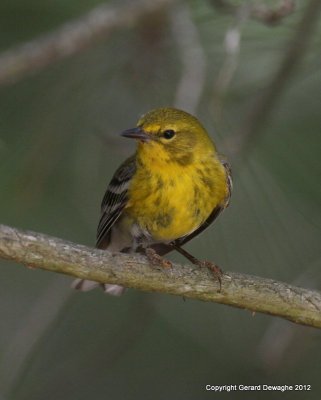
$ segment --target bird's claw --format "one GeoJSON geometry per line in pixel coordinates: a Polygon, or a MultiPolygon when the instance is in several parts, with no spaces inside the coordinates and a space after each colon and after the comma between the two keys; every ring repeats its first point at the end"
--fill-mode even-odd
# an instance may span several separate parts
{"type": "Polygon", "coordinates": [[[218,282],[219,284],[219,292],[221,292],[222,284],[222,280],[223,272],[220,267],[213,263],[213,262],[206,260],[202,260],[204,261],[198,261],[197,264],[199,267],[206,268],[212,273],[218,282]]]}
{"type": "Polygon", "coordinates": [[[157,253],[154,249],[150,248],[147,248],[145,252],[147,258],[151,265],[156,266],[160,266],[164,268],[172,268],[172,264],[169,260],[165,259],[157,253]]]}

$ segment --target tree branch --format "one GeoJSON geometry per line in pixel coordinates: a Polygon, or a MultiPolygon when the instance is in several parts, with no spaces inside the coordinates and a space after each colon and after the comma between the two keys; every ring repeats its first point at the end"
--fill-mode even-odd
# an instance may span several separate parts
{"type": "Polygon", "coordinates": [[[222,279],[222,291],[218,292],[218,285],[207,269],[199,269],[194,266],[173,264],[172,268],[167,269],[151,267],[145,257],[120,253],[113,254],[109,252],[90,248],[39,233],[24,231],[0,224],[0,258],[11,260],[28,266],[107,283],[119,284],[144,291],[153,291],[177,295],[200,300],[221,303],[258,312],[279,316],[300,324],[321,328],[321,293],[268,279],[243,274],[225,273],[222,279]]]}
{"type": "Polygon", "coordinates": [[[249,114],[244,119],[244,121],[238,131],[235,142],[230,146],[234,149],[234,153],[244,153],[247,148],[253,144],[253,141],[257,139],[267,121],[269,121],[279,99],[290,81],[308,49],[309,43],[318,24],[321,11],[321,2],[318,0],[310,0],[306,7],[302,18],[284,55],[284,57],[277,70],[266,89],[261,92],[249,114]]]}
{"type": "Polygon", "coordinates": [[[83,17],[65,24],[53,32],[19,46],[0,54],[0,85],[10,84],[17,81],[30,74],[40,70],[59,60],[75,54],[89,47],[118,29],[131,27],[138,23],[141,19],[152,13],[159,11],[174,1],[172,0],[138,0],[122,7],[114,8],[107,4],[99,5],[83,17]]]}
{"type": "MultiPolygon", "coordinates": [[[[247,4],[249,11],[249,17],[256,20],[261,22],[267,25],[275,25],[279,23],[286,17],[294,11],[295,5],[294,0],[281,0],[278,6],[273,9],[260,2],[254,2],[247,4]]],[[[226,13],[234,15],[238,14],[240,10],[244,5],[244,4],[239,5],[229,1],[230,0],[211,0],[212,5],[217,9],[226,13]]]]}

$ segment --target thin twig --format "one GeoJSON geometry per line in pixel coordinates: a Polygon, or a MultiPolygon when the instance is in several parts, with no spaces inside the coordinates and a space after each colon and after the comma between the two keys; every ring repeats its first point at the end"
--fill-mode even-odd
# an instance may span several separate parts
{"type": "Polygon", "coordinates": [[[224,43],[224,56],[221,67],[214,82],[213,99],[212,98],[213,110],[216,115],[216,120],[219,121],[222,116],[224,98],[227,92],[238,67],[240,52],[242,28],[244,24],[248,19],[249,15],[249,7],[248,3],[246,3],[239,7],[231,27],[226,31],[224,43]]]}
{"type": "MultiPolygon", "coordinates": [[[[275,25],[279,23],[286,17],[294,11],[295,7],[295,0],[281,0],[278,6],[274,8],[269,8],[264,4],[253,1],[251,5],[249,2],[250,10],[249,17],[256,20],[261,22],[267,25],[275,25]]],[[[232,2],[228,0],[211,0],[211,2],[215,8],[223,12],[234,15],[238,14],[240,8],[244,6],[244,4],[239,5],[232,2]]]]}
{"type": "Polygon", "coordinates": [[[171,12],[171,23],[174,37],[177,43],[179,52],[181,56],[182,67],[181,74],[175,96],[174,106],[183,109],[193,114],[196,113],[198,105],[204,89],[206,78],[206,56],[200,39],[198,30],[192,19],[191,12],[186,4],[182,4],[171,12]]]}
{"type": "Polygon", "coordinates": [[[55,31],[5,52],[0,55],[0,85],[10,84],[17,81],[30,74],[38,71],[57,61],[80,52],[105,38],[113,32],[119,29],[129,28],[135,25],[143,18],[147,15],[159,11],[175,0],[137,0],[122,7],[114,8],[107,4],[99,5],[82,18],[66,23],[55,31]]]}
{"type": "Polygon", "coordinates": [[[256,100],[255,105],[244,121],[238,132],[238,134],[234,136],[236,139],[234,143],[230,143],[231,152],[239,154],[244,153],[245,149],[255,141],[265,124],[269,120],[278,100],[281,96],[307,50],[309,42],[317,25],[321,11],[321,0],[311,0],[306,7],[305,12],[285,53],[283,60],[272,79],[265,89],[260,93],[260,97],[256,100]]]}
{"type": "Polygon", "coordinates": [[[2,351],[0,367],[1,385],[1,390],[9,396],[16,387],[21,381],[21,377],[27,366],[29,358],[45,334],[52,325],[63,307],[71,296],[71,292],[64,290],[60,275],[57,279],[53,281],[31,306],[29,311],[22,317],[7,347],[2,351]]]}
{"type": "Polygon", "coordinates": [[[0,224],[0,257],[21,263],[25,265],[105,283],[119,284],[144,291],[154,291],[182,296],[200,300],[221,303],[258,312],[279,316],[300,324],[321,328],[321,292],[305,289],[268,279],[243,274],[225,273],[222,278],[222,291],[218,291],[218,283],[207,269],[201,269],[194,266],[173,264],[172,268],[165,269],[152,267],[145,257],[118,253],[113,254],[109,252],[90,248],[81,245],[68,242],[42,234],[21,230],[0,224]]]}

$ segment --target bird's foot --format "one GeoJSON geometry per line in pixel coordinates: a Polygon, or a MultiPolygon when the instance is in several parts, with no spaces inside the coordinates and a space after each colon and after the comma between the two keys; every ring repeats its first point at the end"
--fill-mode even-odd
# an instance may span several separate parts
{"type": "Polygon", "coordinates": [[[154,249],[150,248],[146,248],[145,253],[147,258],[151,265],[156,266],[160,266],[164,268],[170,268],[172,267],[172,263],[169,260],[165,259],[157,253],[154,249]]]}
{"type": "Polygon", "coordinates": [[[219,292],[221,292],[222,284],[222,280],[223,272],[219,266],[212,262],[207,260],[202,260],[204,261],[197,260],[196,265],[197,265],[202,268],[206,268],[212,273],[219,284],[219,292]]]}
{"type": "Polygon", "coordinates": [[[214,263],[210,261],[206,260],[201,261],[196,258],[184,249],[178,245],[174,243],[172,243],[172,247],[185,257],[191,262],[195,265],[202,268],[206,268],[213,274],[215,278],[219,283],[219,292],[221,292],[222,283],[222,279],[221,278],[223,274],[222,270],[214,263]]]}

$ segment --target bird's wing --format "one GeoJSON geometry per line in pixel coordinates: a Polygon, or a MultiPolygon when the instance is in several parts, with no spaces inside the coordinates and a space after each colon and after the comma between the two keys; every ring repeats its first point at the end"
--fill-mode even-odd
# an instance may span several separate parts
{"type": "Polygon", "coordinates": [[[101,206],[101,215],[97,230],[97,237],[96,248],[106,248],[110,239],[111,228],[115,223],[122,213],[122,212],[128,201],[127,194],[129,185],[136,170],[135,156],[133,156],[128,159],[118,168],[109,184],[102,201],[101,206]]]}
{"type": "Polygon", "coordinates": [[[164,244],[162,243],[153,245],[154,250],[160,255],[164,255],[175,249],[175,246],[180,247],[192,239],[197,236],[213,223],[223,210],[228,207],[231,195],[232,189],[232,181],[231,168],[228,162],[222,159],[222,163],[226,171],[227,182],[228,188],[228,194],[226,197],[224,202],[220,205],[214,208],[210,215],[203,224],[199,226],[199,228],[194,231],[190,234],[183,237],[177,239],[173,242],[174,246],[170,244],[164,244]]]}

